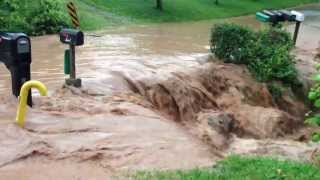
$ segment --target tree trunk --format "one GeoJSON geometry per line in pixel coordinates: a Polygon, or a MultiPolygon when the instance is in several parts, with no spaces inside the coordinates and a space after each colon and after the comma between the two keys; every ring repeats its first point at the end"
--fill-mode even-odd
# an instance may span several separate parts
{"type": "Polygon", "coordinates": [[[163,4],[162,0],[156,0],[157,4],[156,3],[156,8],[162,11],[163,9],[163,4]]]}

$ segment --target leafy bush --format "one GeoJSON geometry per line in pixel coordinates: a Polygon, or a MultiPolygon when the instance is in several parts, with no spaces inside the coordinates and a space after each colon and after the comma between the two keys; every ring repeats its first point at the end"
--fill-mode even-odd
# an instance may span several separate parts
{"type": "Polygon", "coordinates": [[[247,64],[249,59],[251,58],[252,51],[254,43],[253,43],[256,39],[255,33],[248,28],[241,26],[233,24],[219,24],[214,27],[212,31],[211,40],[211,50],[218,58],[223,59],[227,62],[235,63],[240,64],[247,64]]]}
{"type": "Polygon", "coordinates": [[[278,28],[269,28],[269,29],[258,32],[259,34],[260,39],[265,43],[269,45],[276,46],[284,46],[288,48],[288,50],[291,50],[294,46],[291,36],[288,32],[278,28]]]}
{"type": "Polygon", "coordinates": [[[66,15],[63,9],[63,0],[36,0],[31,3],[30,1],[26,0],[0,0],[0,8],[2,9],[0,12],[0,22],[2,25],[0,28],[1,30],[10,31],[21,31],[31,35],[39,35],[57,32],[61,26],[66,26],[66,15]]]}
{"type": "Polygon", "coordinates": [[[262,56],[258,57],[254,60],[251,61],[249,65],[249,69],[255,76],[258,80],[267,82],[268,81],[275,80],[279,80],[287,84],[291,84],[295,82],[296,81],[297,73],[293,60],[293,58],[290,54],[290,52],[285,48],[287,47],[281,47],[277,48],[267,48],[262,51],[266,51],[269,55],[264,57],[262,56]]]}
{"type": "Polygon", "coordinates": [[[253,31],[240,25],[230,24],[218,24],[212,29],[211,40],[211,50],[218,58],[222,59],[226,62],[247,64],[250,71],[257,80],[265,82],[280,81],[288,85],[296,87],[300,84],[297,78],[297,71],[294,62],[294,58],[290,53],[293,47],[293,43],[289,33],[283,30],[274,28],[256,32],[253,31]]]}
{"type": "MultiPolygon", "coordinates": [[[[314,79],[316,83],[315,84],[310,90],[308,94],[308,99],[313,102],[314,107],[319,109],[320,107],[320,65],[317,65],[317,69],[318,73],[313,79],[314,79]]],[[[311,112],[306,116],[308,116],[305,122],[308,124],[313,125],[320,126],[320,115],[316,110],[315,112],[311,112]]],[[[315,141],[319,142],[320,140],[320,133],[315,133],[312,138],[315,141]]]]}

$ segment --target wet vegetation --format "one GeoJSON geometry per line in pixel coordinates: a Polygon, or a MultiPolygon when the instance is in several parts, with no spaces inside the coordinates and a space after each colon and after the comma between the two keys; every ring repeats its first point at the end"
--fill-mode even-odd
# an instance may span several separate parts
{"type": "MultiPolygon", "coordinates": [[[[300,86],[300,83],[297,78],[297,71],[295,67],[294,57],[290,54],[293,47],[293,43],[289,33],[284,30],[276,28],[272,28],[256,32],[246,27],[234,24],[218,24],[212,29],[211,42],[211,51],[219,58],[228,63],[243,64],[247,65],[250,71],[255,78],[260,81],[269,83],[278,82],[282,82],[285,86],[296,88],[300,86]]],[[[273,85],[269,85],[271,91],[278,95],[281,89],[273,85]]]]}
{"type": "Polygon", "coordinates": [[[289,180],[316,179],[320,179],[320,172],[318,167],[308,164],[301,163],[292,161],[285,161],[264,157],[246,157],[232,156],[222,161],[217,163],[214,167],[205,169],[201,169],[173,171],[140,172],[133,176],[132,179],[139,180],[207,180],[235,180],[244,179],[271,180],[269,179],[278,180],[289,180]]]}
{"type": "Polygon", "coordinates": [[[52,0],[33,0],[31,4],[29,0],[0,0],[0,30],[17,31],[21,31],[27,33],[31,35],[41,35],[51,33],[55,33],[62,27],[67,25],[66,19],[67,15],[63,13],[63,5],[62,1],[52,0]]]}
{"type": "MultiPolygon", "coordinates": [[[[186,21],[219,18],[248,14],[264,8],[279,8],[298,5],[304,3],[316,2],[316,0],[289,0],[285,1],[273,0],[226,0],[222,1],[212,0],[202,0],[198,1],[190,0],[76,0],[81,21],[81,27],[87,30],[102,28],[113,23],[132,22],[138,23],[157,22],[186,21]]],[[[295,67],[295,59],[291,52],[294,47],[291,37],[286,31],[276,28],[255,31],[243,26],[232,24],[218,24],[212,29],[211,40],[211,51],[219,58],[228,63],[241,64],[247,66],[252,75],[259,81],[267,83],[270,93],[275,97],[280,97],[283,90],[282,84],[293,89],[300,86],[297,76],[297,71],[295,67]]],[[[177,180],[194,180],[223,179],[227,180],[250,179],[259,179],[263,180],[273,179],[277,180],[290,179],[320,179],[319,167],[292,161],[286,161],[263,157],[248,157],[232,156],[219,162],[213,167],[201,169],[170,171],[147,171],[139,172],[130,178],[140,180],[164,180],[168,179],[177,180]]],[[[0,30],[22,31],[32,35],[41,35],[55,33],[62,27],[70,26],[69,18],[66,11],[65,4],[68,0],[35,0],[31,2],[27,0],[0,0],[0,30]]],[[[311,90],[308,97],[314,104],[315,108],[320,108],[320,74],[315,76],[316,85],[311,90]]],[[[310,124],[320,125],[320,116],[316,109],[315,113],[311,113],[306,122],[310,124]]],[[[314,134],[313,140],[320,141],[320,134],[314,134]]]]}
{"type": "MultiPolygon", "coordinates": [[[[314,110],[315,111],[311,112],[308,114],[307,115],[306,123],[311,125],[320,126],[320,115],[319,111],[320,105],[320,64],[318,64],[316,68],[318,72],[318,74],[313,77],[315,84],[310,90],[309,94],[308,95],[308,99],[313,102],[314,110]]],[[[320,132],[316,132],[318,133],[314,133],[312,138],[313,140],[314,141],[319,142],[320,140],[320,132]]]]}
{"type": "MultiPolygon", "coordinates": [[[[186,21],[210,19],[238,16],[252,13],[264,8],[281,8],[300,5],[307,3],[317,2],[317,0],[288,0],[284,1],[274,0],[226,0],[222,1],[206,0],[197,1],[191,0],[126,0],[73,0],[77,5],[81,22],[82,29],[87,30],[93,30],[102,28],[113,24],[132,23],[161,22],[186,21]]],[[[27,0],[0,0],[0,30],[23,31],[33,35],[38,35],[57,32],[59,28],[70,24],[65,5],[68,0],[33,0],[32,3],[27,0]]]]}

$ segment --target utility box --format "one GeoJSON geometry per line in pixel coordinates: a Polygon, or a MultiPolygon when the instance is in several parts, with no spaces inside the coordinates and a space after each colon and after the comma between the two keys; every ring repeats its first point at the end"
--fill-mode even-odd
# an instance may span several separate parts
{"type": "Polygon", "coordinates": [[[62,29],[60,32],[60,40],[62,43],[74,46],[80,46],[84,44],[84,35],[82,31],[75,29],[62,29]]]}
{"type": "MultiPolygon", "coordinates": [[[[11,74],[12,84],[12,93],[17,97],[19,96],[21,87],[27,81],[31,79],[30,67],[32,59],[31,58],[31,45],[30,38],[26,34],[22,33],[16,33],[0,32],[0,62],[4,63],[11,74]]],[[[32,106],[31,94],[29,92],[28,105],[32,106]]]]}

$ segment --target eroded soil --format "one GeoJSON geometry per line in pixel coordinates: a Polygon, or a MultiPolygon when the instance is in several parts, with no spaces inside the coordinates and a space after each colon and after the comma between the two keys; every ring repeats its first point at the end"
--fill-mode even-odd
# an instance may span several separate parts
{"type": "MultiPolygon", "coordinates": [[[[216,161],[230,154],[248,154],[271,155],[302,160],[310,160],[318,145],[312,143],[298,142],[288,136],[299,131],[303,123],[303,116],[307,109],[295,96],[284,96],[280,105],[274,102],[265,85],[255,81],[244,67],[230,64],[225,64],[211,57],[207,57],[198,61],[197,66],[180,71],[160,75],[161,69],[152,76],[130,76],[123,74],[118,74],[118,78],[122,79],[123,85],[127,90],[122,92],[118,92],[111,95],[85,86],[81,89],[66,87],[57,90],[48,97],[36,97],[35,102],[35,108],[29,110],[25,129],[18,128],[12,121],[2,121],[0,125],[1,151],[0,157],[1,175],[6,178],[29,177],[33,179],[41,179],[45,176],[54,178],[58,174],[61,179],[77,178],[88,179],[97,179],[129,170],[142,169],[171,169],[210,166],[216,161]]],[[[14,108],[16,99],[4,98],[5,106],[14,108]]],[[[8,110],[3,108],[1,114],[8,110]]],[[[11,115],[15,112],[5,112],[11,115]]]]}
{"type": "MultiPolygon", "coordinates": [[[[266,85],[253,79],[245,67],[224,63],[207,54],[208,26],[205,22],[192,26],[197,28],[196,32],[203,31],[198,37],[191,36],[196,29],[188,27],[193,24],[177,24],[134,28],[105,33],[101,32],[101,36],[88,36],[84,47],[78,51],[79,75],[83,80],[83,88],[62,87],[64,77],[59,56],[52,56],[47,61],[54,64],[44,68],[48,64],[35,63],[37,71],[33,75],[46,83],[50,89],[49,97],[34,96],[35,107],[28,110],[26,125],[24,129],[18,128],[14,123],[17,100],[11,97],[2,96],[0,108],[0,171],[1,179],[105,179],[110,176],[129,171],[145,169],[185,169],[210,166],[219,160],[231,154],[247,154],[268,155],[305,161],[312,161],[320,146],[309,141],[309,136],[315,129],[311,127],[305,127],[303,123],[304,115],[308,109],[302,100],[289,90],[279,99],[274,99],[267,89],[266,85]]],[[[307,45],[301,39],[295,53],[299,57],[298,65],[300,76],[306,87],[312,83],[309,78],[314,71],[316,47],[307,45]]],[[[54,36],[42,37],[47,40],[45,46],[40,38],[35,41],[36,47],[42,51],[52,49],[52,54],[58,54],[64,48],[56,42],[54,36]]],[[[40,52],[35,56],[44,60],[46,53],[40,52]]],[[[0,90],[3,93],[11,89],[2,86],[0,90]]],[[[244,21],[239,17],[238,22],[244,21]]],[[[251,18],[250,22],[257,23],[251,18]]]]}

